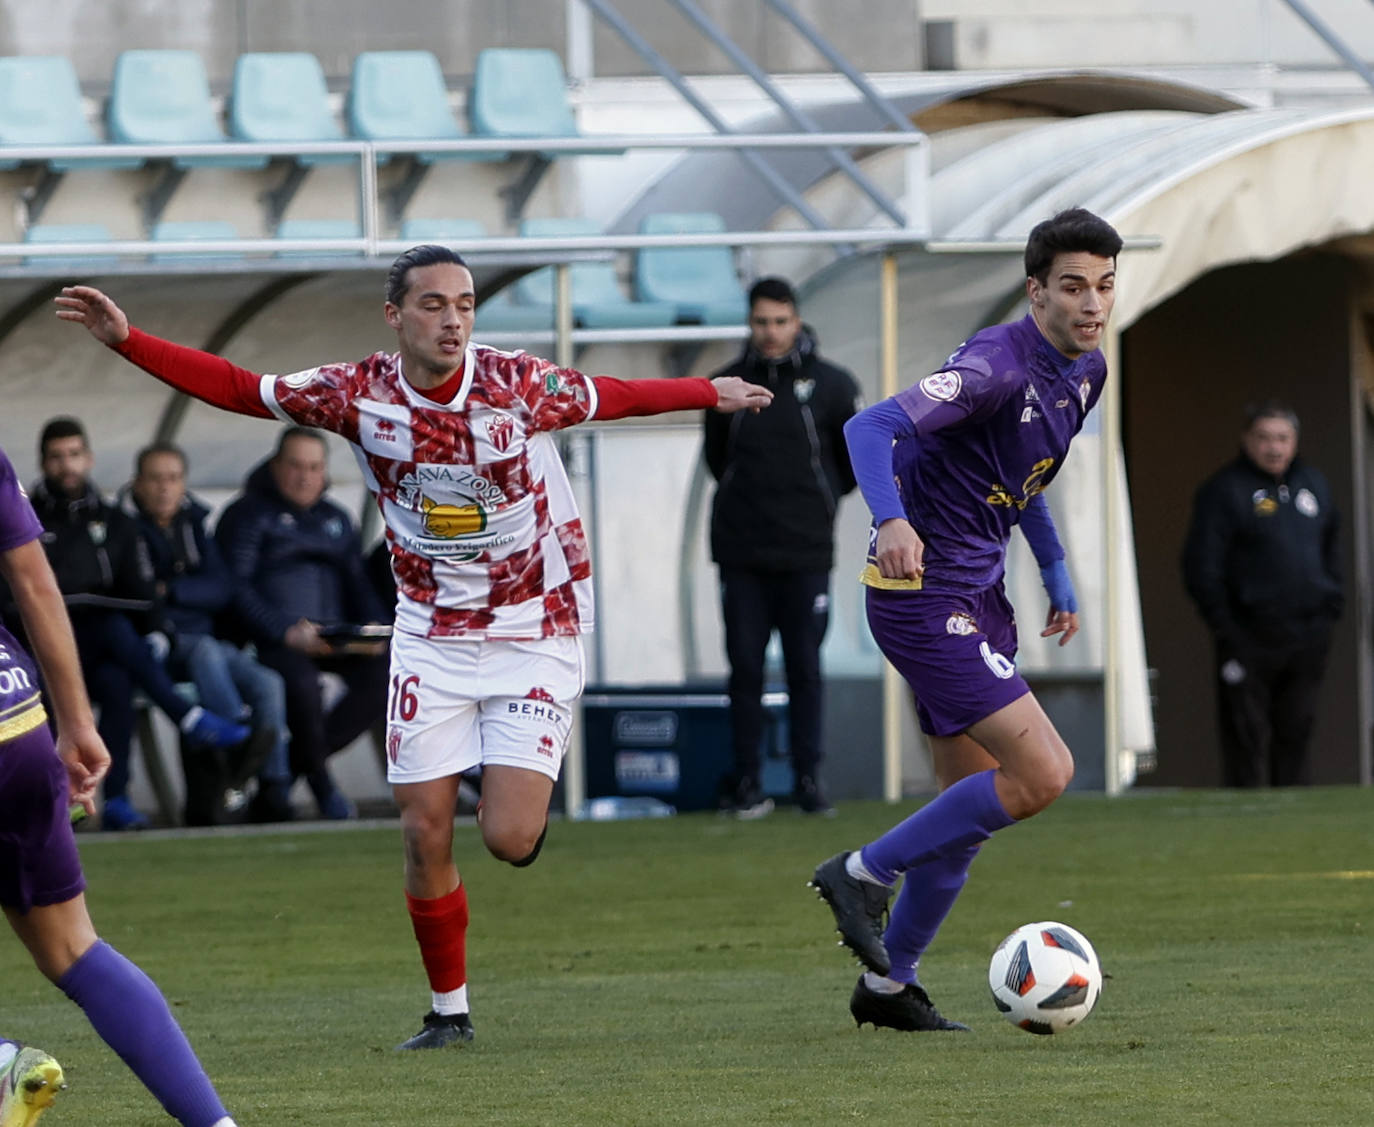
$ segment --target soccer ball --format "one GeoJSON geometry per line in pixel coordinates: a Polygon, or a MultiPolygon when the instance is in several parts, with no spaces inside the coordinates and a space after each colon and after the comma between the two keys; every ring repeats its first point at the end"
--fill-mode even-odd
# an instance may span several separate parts
{"type": "Polygon", "coordinates": [[[1065,1032],[1088,1016],[1100,995],[1102,975],[1098,958],[1091,944],[1080,932],[1062,923],[1047,921],[1022,925],[1003,940],[993,954],[989,968],[989,982],[994,1003],[1007,1020],[1028,1032],[1044,1035],[1065,1032]]]}

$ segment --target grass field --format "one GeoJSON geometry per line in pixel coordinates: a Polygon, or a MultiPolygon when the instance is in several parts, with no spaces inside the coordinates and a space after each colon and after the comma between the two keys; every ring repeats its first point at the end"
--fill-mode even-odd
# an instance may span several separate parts
{"type": "MultiPolygon", "coordinates": [[[[1299,792],[1070,795],[1037,819],[999,834],[976,863],[969,887],[923,964],[923,979],[943,1012],[973,1025],[972,1035],[856,1031],[846,1006],[858,970],[835,944],[828,911],[804,885],[815,863],[888,827],[898,810],[876,804],[847,804],[832,821],[781,813],[746,825],[699,814],[657,821],[555,825],[540,864],[518,872],[481,854],[475,829],[460,826],[457,850],[472,902],[469,962],[476,1042],[462,1051],[397,1055],[390,1048],[416,1029],[429,1000],[401,896],[397,828],[234,836],[83,838],[93,914],[104,936],[141,964],[161,985],[242,1127],[287,1125],[916,1124],[1374,1124],[1374,791],[1323,789],[1299,792]],[[1091,1019],[1064,1037],[1032,1037],[1005,1024],[988,999],[985,964],[994,946],[1014,925],[1046,917],[1074,924],[1094,941],[1110,979],[1091,1019]]],[[[70,1089],[41,1126],[153,1127],[169,1120],[11,940],[0,945],[1,1031],[49,1048],[67,1066],[70,1089]]]]}

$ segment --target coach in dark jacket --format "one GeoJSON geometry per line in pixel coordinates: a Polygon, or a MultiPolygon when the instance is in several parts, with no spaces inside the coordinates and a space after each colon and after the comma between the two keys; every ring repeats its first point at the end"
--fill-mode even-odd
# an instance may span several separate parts
{"type": "Polygon", "coordinates": [[[820,787],[822,692],[820,649],[829,619],[829,578],[834,552],[833,526],[840,497],[856,486],[842,431],[859,404],[859,387],[850,373],[820,358],[812,331],[800,321],[793,287],[780,278],[764,278],[750,290],[750,339],[739,359],[715,376],[736,376],[771,389],[775,398],[766,411],[725,416],[708,411],[704,424],[704,457],[717,485],[711,513],[710,548],[720,573],[727,656],[735,774],[722,789],[724,803],[742,817],[760,817],[773,807],[759,786],[764,654],[773,629],[780,633],[789,693],[790,750],[794,777],[794,800],[805,813],[826,813],[830,808],[820,787]]]}
{"type": "Polygon", "coordinates": [[[328,627],[382,622],[387,617],[365,575],[359,537],[346,510],[325,498],[327,449],[323,435],[303,427],[286,428],[272,457],[249,473],[243,494],[224,511],[215,534],[235,580],[234,608],[264,664],[279,671],[286,683],[292,769],[307,778],[324,817],[351,817],[351,807],[328,775],[325,759],[353,741],[384,713],[387,677],[385,643],[341,648],[327,640],[328,627]],[[345,696],[326,710],[318,678],[322,669],[340,674],[346,685],[345,696]]]}
{"type": "Polygon", "coordinates": [[[1224,781],[1229,786],[1294,785],[1308,783],[1307,750],[1333,627],[1344,606],[1338,542],[1339,520],[1326,477],[1297,457],[1299,419],[1287,406],[1272,401],[1250,409],[1239,456],[1204,482],[1197,492],[1183,559],[1185,585],[1215,638],[1224,781]]]}

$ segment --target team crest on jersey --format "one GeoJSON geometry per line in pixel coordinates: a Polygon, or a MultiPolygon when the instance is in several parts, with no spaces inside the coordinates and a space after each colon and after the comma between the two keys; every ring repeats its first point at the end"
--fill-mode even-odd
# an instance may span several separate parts
{"type": "Polygon", "coordinates": [[[1087,411],[1087,402],[1091,389],[1091,385],[1089,379],[1084,379],[1080,382],[1079,389],[1080,400],[1084,410],[1087,411]]]}
{"type": "Polygon", "coordinates": [[[399,728],[392,726],[388,726],[386,741],[388,758],[392,763],[396,763],[398,759],[402,740],[402,734],[399,728]]]}
{"type": "Polygon", "coordinates": [[[937,401],[946,402],[953,400],[961,390],[962,380],[960,373],[954,370],[948,370],[935,373],[924,378],[919,385],[922,392],[929,398],[937,401]]]}
{"type": "Polygon", "coordinates": [[[1294,503],[1298,511],[1309,518],[1315,518],[1319,512],[1319,504],[1315,496],[1311,491],[1304,487],[1298,491],[1294,503]]]}
{"type": "Polygon", "coordinates": [[[978,632],[978,627],[975,619],[969,614],[962,612],[957,612],[950,615],[946,623],[947,634],[959,636],[968,636],[978,632]]]}
{"type": "Polygon", "coordinates": [[[486,430],[488,439],[495,450],[503,454],[509,450],[515,427],[514,420],[508,415],[497,413],[486,422],[486,430]]]}
{"type": "Polygon", "coordinates": [[[107,538],[107,529],[104,522],[95,521],[88,524],[88,529],[89,537],[94,544],[99,545],[104,544],[107,538]]]}
{"type": "Polygon", "coordinates": [[[794,395],[798,403],[806,404],[810,400],[813,394],[815,386],[815,379],[797,379],[793,381],[794,395]]]}

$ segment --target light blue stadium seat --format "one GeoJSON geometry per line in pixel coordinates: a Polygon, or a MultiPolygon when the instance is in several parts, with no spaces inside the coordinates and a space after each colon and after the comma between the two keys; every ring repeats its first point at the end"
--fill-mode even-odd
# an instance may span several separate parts
{"type": "MultiPolygon", "coordinates": [[[[469,122],[474,135],[525,138],[580,136],[568,99],[566,78],[561,60],[554,51],[541,48],[485,48],[478,53],[468,104],[469,122]]],[[[587,149],[544,154],[547,158],[588,153],[620,153],[623,149],[610,149],[589,145],[587,149]]]]}
{"type": "MultiPolygon", "coordinates": [[[[707,324],[743,324],[747,319],[747,296],[736,273],[732,249],[723,245],[673,248],[644,248],[637,253],[635,287],[638,300],[670,302],[676,306],[679,321],[707,324]]],[[[641,234],[693,234],[723,232],[726,228],[723,220],[713,212],[650,214],[640,224],[641,234]]]]}
{"type": "MultiPolygon", "coordinates": [[[[574,323],[587,328],[645,328],[671,326],[676,321],[677,307],[670,302],[632,302],[621,289],[613,264],[609,262],[577,262],[570,265],[574,323]]],[[[542,308],[551,322],[554,302],[555,273],[553,268],[542,268],[522,277],[514,286],[516,302],[521,305],[542,308]]],[[[563,237],[600,235],[600,228],[594,221],[580,218],[527,219],[520,225],[520,234],[532,237],[563,237]]]]}
{"type": "Polygon", "coordinates": [[[475,239],[485,238],[487,233],[483,224],[475,220],[452,218],[416,218],[405,219],[400,226],[399,238],[417,245],[431,243],[456,247],[460,254],[462,246],[475,239]]]}
{"type": "MultiPolygon", "coordinates": [[[[111,241],[112,235],[108,228],[101,223],[31,225],[24,233],[24,241],[30,243],[95,243],[111,241]]],[[[112,254],[108,256],[88,255],[25,257],[23,264],[71,267],[86,269],[106,264],[116,256],[112,254]]]]}
{"type": "MultiPolygon", "coordinates": [[[[133,144],[221,143],[227,140],[216,119],[203,61],[193,50],[126,50],[116,60],[108,112],[109,133],[114,141],[133,144]]],[[[266,157],[225,156],[174,157],[173,166],[184,169],[206,166],[261,168],[268,162],[266,157]]]]}
{"type": "MultiPolygon", "coordinates": [[[[101,141],[87,120],[76,73],[68,58],[55,56],[0,57],[0,146],[93,145],[101,141]]],[[[141,158],[72,159],[66,158],[46,162],[55,171],[61,172],[76,168],[137,168],[143,163],[141,158]]],[[[11,169],[18,165],[18,161],[0,159],[0,168],[11,169]]]]}
{"type": "MultiPolygon", "coordinates": [[[[226,221],[163,221],[154,225],[150,235],[151,241],[233,240],[240,236],[233,224],[226,221]]],[[[236,260],[242,258],[242,254],[220,251],[203,254],[155,254],[150,256],[151,262],[170,263],[190,260],[199,262],[236,260]]]]}
{"type": "MultiPolygon", "coordinates": [[[[449,108],[447,88],[437,58],[428,50],[362,52],[354,59],[347,111],[349,130],[355,138],[376,141],[401,140],[459,140],[466,135],[449,108]]],[[[414,155],[422,164],[444,159],[500,160],[503,154],[447,154],[422,152],[414,155]]]]}
{"type": "MultiPolygon", "coordinates": [[[[240,55],[235,64],[229,114],[229,133],[237,140],[265,143],[342,141],[345,137],[331,110],[324,74],[317,57],[307,52],[256,52],[240,55]]],[[[309,166],[346,162],[354,159],[348,155],[303,155],[294,158],[298,163],[309,166]]]]}
{"type": "MultiPolygon", "coordinates": [[[[277,238],[286,239],[356,239],[362,236],[361,226],[355,221],[339,219],[290,219],[281,221],[275,233],[277,238]]],[[[333,255],[356,256],[362,253],[357,250],[343,248],[338,250],[294,251],[278,251],[278,257],[315,257],[333,255]]]]}
{"type": "Polygon", "coordinates": [[[512,300],[511,288],[507,287],[486,300],[478,307],[473,337],[480,342],[484,332],[550,332],[553,328],[553,312],[551,307],[541,308],[517,304],[512,300]]]}

